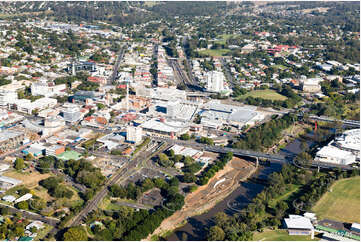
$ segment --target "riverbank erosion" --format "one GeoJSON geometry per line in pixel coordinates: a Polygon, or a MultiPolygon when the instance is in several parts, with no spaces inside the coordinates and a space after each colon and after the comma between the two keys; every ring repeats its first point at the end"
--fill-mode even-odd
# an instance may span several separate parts
{"type": "Polygon", "coordinates": [[[148,236],[146,240],[150,240],[153,235],[161,235],[166,232],[173,230],[183,225],[188,218],[205,212],[209,210],[213,207],[220,201],[224,199],[232,193],[239,185],[241,181],[244,181],[250,177],[257,169],[254,163],[235,157],[229,162],[228,162],[224,168],[216,173],[214,177],[205,185],[201,186],[194,192],[187,195],[185,199],[185,204],[182,209],[176,212],[171,216],[163,221],[159,227],[152,233],[154,234],[148,236]]]}

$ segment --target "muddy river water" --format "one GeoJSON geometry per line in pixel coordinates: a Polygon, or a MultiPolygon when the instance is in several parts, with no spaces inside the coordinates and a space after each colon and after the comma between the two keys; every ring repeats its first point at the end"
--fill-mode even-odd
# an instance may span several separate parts
{"type": "MultiPolygon", "coordinates": [[[[167,239],[171,241],[184,240],[206,240],[206,229],[214,224],[212,218],[219,212],[224,212],[229,215],[236,213],[249,204],[252,199],[260,192],[263,190],[264,186],[261,181],[267,179],[270,174],[281,170],[283,163],[279,162],[272,162],[271,165],[261,165],[256,173],[252,175],[251,179],[240,183],[240,186],[230,194],[230,195],[220,202],[207,212],[200,215],[194,216],[187,219],[187,224],[175,230],[167,239]]],[[[300,146],[301,142],[297,139],[280,151],[280,154],[291,156],[296,155],[301,152],[300,146]]],[[[308,146],[312,145],[312,142],[307,142],[308,146]]]]}

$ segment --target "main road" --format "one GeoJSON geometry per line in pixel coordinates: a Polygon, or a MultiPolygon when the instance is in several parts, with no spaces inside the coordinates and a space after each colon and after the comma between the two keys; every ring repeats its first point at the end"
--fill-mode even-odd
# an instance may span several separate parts
{"type": "Polygon", "coordinates": [[[56,218],[53,218],[44,216],[28,211],[20,209],[18,209],[12,206],[3,204],[0,203],[0,207],[4,207],[8,208],[9,212],[14,214],[15,213],[21,213],[23,217],[33,220],[38,220],[48,224],[55,227],[60,220],[56,218]]]}
{"type": "Polygon", "coordinates": [[[231,152],[236,155],[244,156],[254,158],[258,158],[267,159],[271,161],[275,161],[286,162],[288,161],[286,156],[282,155],[275,154],[271,154],[260,152],[255,151],[238,149],[225,147],[207,145],[190,141],[185,141],[167,138],[159,137],[152,137],[152,139],[169,143],[170,144],[176,144],[185,146],[189,146],[194,148],[198,148],[207,151],[218,153],[224,153],[231,152]]]}
{"type": "Polygon", "coordinates": [[[119,51],[118,56],[116,62],[113,67],[113,71],[111,76],[110,77],[108,81],[108,84],[111,84],[116,80],[120,63],[123,58],[125,50],[125,45],[123,45],[119,51]]]}
{"type": "Polygon", "coordinates": [[[118,172],[108,181],[94,197],[91,201],[89,201],[85,207],[69,224],[69,226],[75,226],[79,224],[90,212],[94,210],[103,199],[106,195],[108,192],[108,187],[118,183],[127,173],[128,175],[130,170],[135,170],[143,161],[151,158],[153,153],[153,149],[148,150],[144,151],[144,150],[148,146],[144,146],[137,154],[134,158],[129,160],[129,161],[124,167],[120,168],[118,172]]]}

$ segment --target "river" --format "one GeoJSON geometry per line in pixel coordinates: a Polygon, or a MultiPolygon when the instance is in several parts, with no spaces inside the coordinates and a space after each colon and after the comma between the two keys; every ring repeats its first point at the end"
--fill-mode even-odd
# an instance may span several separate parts
{"type": "MultiPolygon", "coordinates": [[[[256,173],[251,176],[251,178],[244,182],[241,182],[239,187],[223,200],[211,209],[203,214],[188,218],[187,224],[175,230],[167,239],[171,241],[188,240],[195,241],[206,240],[206,229],[214,225],[212,218],[219,212],[224,212],[229,215],[231,215],[248,205],[257,194],[262,191],[265,185],[260,182],[256,182],[255,179],[260,180],[266,180],[270,174],[281,170],[283,164],[279,162],[273,162],[269,165],[261,165],[256,173]]],[[[301,141],[296,139],[279,152],[281,155],[294,156],[302,151],[300,147],[301,141]]],[[[314,142],[310,141],[306,141],[308,146],[312,146],[314,142]]]]}

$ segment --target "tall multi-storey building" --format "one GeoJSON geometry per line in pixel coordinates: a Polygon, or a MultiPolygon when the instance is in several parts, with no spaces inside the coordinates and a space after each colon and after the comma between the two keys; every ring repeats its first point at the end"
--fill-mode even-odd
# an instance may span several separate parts
{"type": "Polygon", "coordinates": [[[76,105],[70,105],[72,106],[68,106],[64,111],[63,109],[63,116],[64,120],[71,123],[79,121],[82,117],[82,113],[80,112],[80,108],[76,105]]]}
{"type": "Polygon", "coordinates": [[[213,92],[219,92],[223,90],[224,90],[224,75],[222,72],[216,71],[212,71],[207,73],[207,90],[213,92]]]}
{"type": "Polygon", "coordinates": [[[5,106],[11,103],[14,103],[18,98],[17,92],[13,91],[5,90],[0,90],[0,106],[5,106]]]}
{"type": "Polygon", "coordinates": [[[143,132],[141,127],[128,126],[127,129],[126,139],[129,143],[130,142],[137,144],[141,142],[142,140],[142,138],[143,132]]]}

